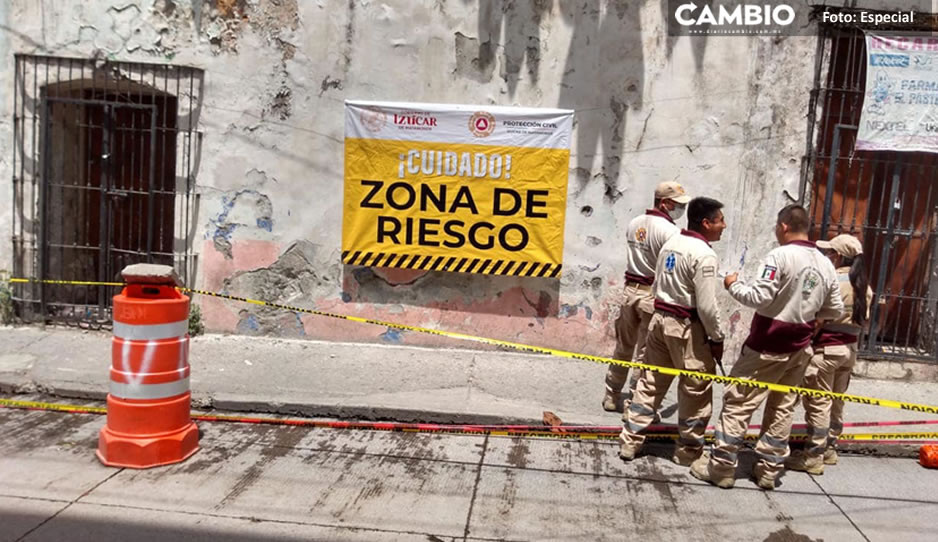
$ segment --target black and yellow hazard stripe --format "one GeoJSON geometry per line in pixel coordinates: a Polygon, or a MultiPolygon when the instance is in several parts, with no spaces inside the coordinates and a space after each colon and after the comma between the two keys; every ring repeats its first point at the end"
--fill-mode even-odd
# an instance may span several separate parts
{"type": "Polygon", "coordinates": [[[454,256],[435,256],[389,253],[380,253],[347,250],[342,252],[342,262],[347,265],[351,265],[432,271],[443,271],[473,273],[494,275],[548,278],[556,278],[560,276],[563,264],[495,259],[473,258],[454,256]]]}

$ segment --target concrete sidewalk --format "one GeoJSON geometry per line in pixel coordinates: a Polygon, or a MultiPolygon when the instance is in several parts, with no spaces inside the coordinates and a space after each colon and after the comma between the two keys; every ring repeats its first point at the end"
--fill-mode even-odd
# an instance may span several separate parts
{"type": "MultiPolygon", "coordinates": [[[[510,352],[335,343],[236,336],[209,335],[193,338],[190,351],[191,383],[195,407],[324,417],[467,423],[541,423],[543,410],[550,410],[568,424],[619,425],[619,414],[604,412],[600,407],[605,366],[584,361],[510,352]]],[[[107,333],[72,330],[66,328],[0,327],[0,393],[39,392],[63,397],[103,399],[107,393],[111,335],[107,333]]],[[[938,404],[938,383],[855,379],[851,386],[850,393],[928,404],[938,404]]],[[[848,421],[928,420],[938,416],[850,403],[847,407],[848,421]]],[[[673,384],[661,412],[663,422],[676,422],[676,396],[673,384]]],[[[870,429],[863,432],[935,430],[933,425],[870,429]]],[[[719,412],[722,386],[716,386],[714,416],[719,412]]],[[[762,417],[757,414],[752,423],[759,423],[762,417]]],[[[800,408],[795,423],[802,420],[800,408]]]]}
{"type": "Polygon", "coordinates": [[[755,454],[743,451],[735,489],[727,491],[705,484],[669,460],[671,447],[655,446],[629,464],[618,459],[616,442],[317,429],[267,425],[200,422],[202,449],[184,463],[144,470],[102,467],[94,452],[105,417],[0,409],[0,542],[131,540],[145,542],[226,540],[231,542],[290,541],[435,541],[440,542],[514,540],[673,540],[707,542],[906,541],[934,540],[938,501],[933,493],[938,471],[925,469],[911,459],[864,457],[844,454],[839,464],[818,477],[796,472],[785,472],[776,491],[762,492],[748,477],[755,454]]]}

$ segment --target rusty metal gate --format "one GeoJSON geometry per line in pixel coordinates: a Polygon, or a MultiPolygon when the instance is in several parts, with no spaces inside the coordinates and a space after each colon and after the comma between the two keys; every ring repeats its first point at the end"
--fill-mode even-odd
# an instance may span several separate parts
{"type": "MultiPolygon", "coordinates": [[[[14,276],[67,281],[119,281],[122,267],[143,261],[173,265],[185,281],[192,272],[191,255],[192,233],[191,214],[201,135],[196,129],[202,93],[202,70],[180,66],[27,55],[15,55],[13,186],[13,270],[14,276]]],[[[109,326],[112,288],[97,286],[32,283],[14,285],[13,297],[16,316],[25,321],[59,322],[89,327],[109,326]]]]}
{"type": "Polygon", "coordinates": [[[936,263],[936,233],[938,223],[938,156],[929,153],[911,152],[858,151],[854,149],[865,87],[866,55],[863,32],[856,28],[838,28],[821,25],[819,35],[815,84],[809,114],[808,152],[803,181],[812,218],[812,239],[826,239],[841,232],[855,235],[863,241],[865,259],[875,297],[871,310],[870,330],[861,337],[860,354],[867,358],[896,358],[935,361],[938,354],[936,326],[938,322],[938,281],[936,263]],[[813,145],[815,124],[818,131],[813,145]]]}

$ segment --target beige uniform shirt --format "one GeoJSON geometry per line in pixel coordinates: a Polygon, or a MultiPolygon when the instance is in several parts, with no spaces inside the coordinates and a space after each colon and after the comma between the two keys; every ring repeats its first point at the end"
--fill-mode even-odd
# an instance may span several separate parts
{"type": "Polygon", "coordinates": [[[682,230],[679,235],[674,236],[664,244],[656,262],[654,292],[656,308],[679,315],[688,313],[699,318],[710,340],[720,342],[725,339],[716,298],[716,292],[719,284],[717,255],[703,236],[695,232],[682,230]]]}
{"type": "MultiPolygon", "coordinates": [[[[839,284],[839,290],[844,306],[843,314],[838,318],[825,322],[814,341],[815,346],[821,346],[843,344],[854,344],[857,340],[863,328],[853,322],[854,289],[849,279],[850,267],[841,267],[836,270],[839,284]]],[[[872,290],[868,285],[866,295],[867,307],[864,322],[869,321],[873,296],[872,290]]]]}
{"type": "Polygon", "coordinates": [[[626,280],[651,285],[654,281],[656,260],[664,243],[681,231],[668,215],[657,210],[649,210],[644,214],[636,217],[630,221],[627,231],[628,251],[628,261],[626,271],[626,280]]]}
{"type": "Polygon", "coordinates": [[[760,267],[756,281],[735,281],[729,288],[730,295],[741,304],[756,309],[752,321],[749,335],[745,343],[751,349],[761,352],[785,354],[795,352],[810,344],[816,320],[840,318],[844,305],[841,298],[837,275],[832,263],[810,241],[795,241],[771,250],[760,267]]]}

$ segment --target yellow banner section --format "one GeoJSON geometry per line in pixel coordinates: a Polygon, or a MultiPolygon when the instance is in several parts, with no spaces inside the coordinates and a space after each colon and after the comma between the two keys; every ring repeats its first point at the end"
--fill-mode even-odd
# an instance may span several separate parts
{"type": "Polygon", "coordinates": [[[558,149],[346,138],[345,143],[345,179],[343,229],[343,262],[347,264],[531,276],[558,276],[561,268],[569,150],[558,149]]]}

